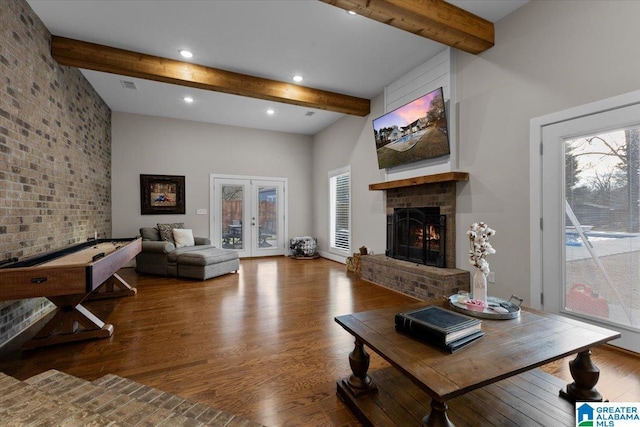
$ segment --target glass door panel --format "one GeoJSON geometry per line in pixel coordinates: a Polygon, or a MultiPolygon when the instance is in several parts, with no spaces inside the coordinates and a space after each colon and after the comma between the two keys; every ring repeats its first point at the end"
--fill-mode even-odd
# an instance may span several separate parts
{"type": "Polygon", "coordinates": [[[221,215],[220,219],[222,242],[222,248],[243,250],[245,243],[243,236],[244,200],[244,186],[240,185],[221,185],[221,215]]]}
{"type": "Polygon", "coordinates": [[[284,237],[282,232],[283,228],[283,194],[284,188],[282,182],[260,181],[252,181],[254,187],[255,225],[256,236],[254,252],[262,256],[280,254],[284,254],[284,237]]]}
{"type": "Polygon", "coordinates": [[[565,230],[565,294],[564,309],[585,316],[598,318],[638,330],[640,326],[640,238],[639,213],[640,188],[638,177],[640,162],[639,156],[640,128],[635,128],[605,132],[565,140],[566,223],[565,230]]]}

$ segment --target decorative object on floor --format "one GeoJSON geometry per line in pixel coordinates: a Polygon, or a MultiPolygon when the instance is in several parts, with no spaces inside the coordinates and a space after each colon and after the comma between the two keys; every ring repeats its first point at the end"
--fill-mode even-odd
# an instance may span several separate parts
{"type": "Polygon", "coordinates": [[[347,271],[354,273],[357,277],[361,276],[362,268],[362,254],[354,252],[352,257],[347,257],[346,261],[347,271]]]}
{"type": "Polygon", "coordinates": [[[489,237],[495,235],[495,231],[483,222],[472,223],[466,234],[469,238],[470,242],[469,261],[476,268],[473,276],[471,289],[472,295],[472,299],[484,302],[487,302],[487,283],[486,276],[490,271],[489,264],[486,260],[487,255],[496,253],[489,241],[489,237]]]}
{"type": "Polygon", "coordinates": [[[297,259],[309,259],[318,258],[319,256],[317,253],[317,239],[313,237],[307,236],[301,237],[295,237],[290,240],[290,248],[292,251],[291,257],[297,259]]]}
{"type": "Polygon", "coordinates": [[[161,175],[148,175],[140,174],[141,215],[158,214],[185,214],[185,176],[161,175]]]}

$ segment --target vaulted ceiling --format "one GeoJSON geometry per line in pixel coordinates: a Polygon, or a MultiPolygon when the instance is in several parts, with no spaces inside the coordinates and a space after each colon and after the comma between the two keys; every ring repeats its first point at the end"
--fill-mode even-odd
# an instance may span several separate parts
{"type": "Polygon", "coordinates": [[[454,0],[459,7],[437,0],[321,0],[136,1],[94,0],[27,0],[54,36],[52,53],[61,64],[77,66],[112,109],[118,111],[313,135],[346,114],[368,115],[368,100],[380,94],[385,86],[449,46],[476,54],[493,45],[493,23],[523,4],[527,0],[454,0]],[[178,52],[186,48],[195,54],[191,59],[183,59],[178,52]],[[298,74],[305,79],[297,84],[290,79],[298,74]],[[184,97],[191,97],[194,102],[186,103],[184,97]]]}

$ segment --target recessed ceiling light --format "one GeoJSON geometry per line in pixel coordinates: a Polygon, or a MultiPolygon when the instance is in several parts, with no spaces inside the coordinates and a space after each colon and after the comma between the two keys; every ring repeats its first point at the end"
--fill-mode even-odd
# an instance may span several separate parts
{"type": "Polygon", "coordinates": [[[357,15],[357,13],[355,11],[351,10],[350,9],[347,13],[351,15],[357,15]]]}
{"type": "Polygon", "coordinates": [[[298,83],[302,82],[303,81],[303,77],[300,75],[294,75],[293,77],[293,81],[297,82],[298,83]]]}
{"type": "Polygon", "coordinates": [[[183,98],[184,102],[189,103],[195,102],[193,101],[195,100],[191,97],[188,96],[183,98]]]}
{"type": "Polygon", "coordinates": [[[191,51],[182,49],[184,50],[182,50],[179,51],[180,55],[184,57],[185,58],[191,58],[193,57],[193,53],[191,51]]]}
{"type": "Polygon", "coordinates": [[[271,109],[267,109],[266,112],[269,115],[273,115],[275,114],[275,110],[274,110],[270,108],[271,109]]]}

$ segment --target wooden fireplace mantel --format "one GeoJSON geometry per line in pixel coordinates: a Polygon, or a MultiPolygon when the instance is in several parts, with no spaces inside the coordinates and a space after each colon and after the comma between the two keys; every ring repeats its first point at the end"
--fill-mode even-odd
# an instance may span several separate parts
{"type": "Polygon", "coordinates": [[[384,190],[428,184],[456,181],[469,181],[469,173],[465,172],[445,172],[447,173],[442,173],[422,176],[393,181],[371,184],[369,186],[369,191],[384,190]]]}

